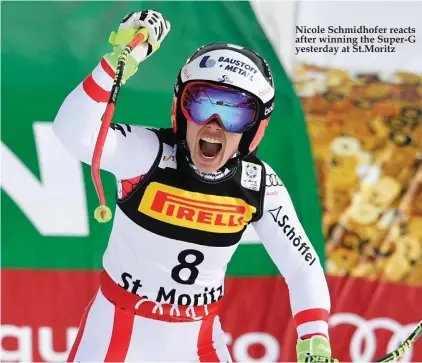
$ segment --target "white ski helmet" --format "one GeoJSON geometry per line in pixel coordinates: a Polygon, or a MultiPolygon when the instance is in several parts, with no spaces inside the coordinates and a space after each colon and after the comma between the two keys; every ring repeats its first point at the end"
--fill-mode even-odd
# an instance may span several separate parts
{"type": "Polygon", "coordinates": [[[267,62],[257,53],[245,47],[224,43],[213,43],[199,48],[187,61],[178,74],[174,88],[174,97],[172,111],[172,123],[174,134],[183,142],[186,138],[186,127],[187,121],[181,110],[181,96],[185,87],[192,81],[201,81],[213,84],[229,86],[254,97],[258,104],[256,119],[248,130],[244,132],[239,145],[239,152],[244,155],[254,152],[262,138],[274,108],[275,91],[273,77],[267,62]]]}

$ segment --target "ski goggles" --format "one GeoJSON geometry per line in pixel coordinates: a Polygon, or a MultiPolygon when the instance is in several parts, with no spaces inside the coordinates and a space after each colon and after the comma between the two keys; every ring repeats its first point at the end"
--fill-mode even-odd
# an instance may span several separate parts
{"type": "Polygon", "coordinates": [[[232,87],[213,84],[205,82],[190,82],[185,88],[181,97],[181,109],[186,119],[199,125],[203,125],[212,120],[217,120],[220,124],[227,132],[242,133],[246,131],[253,126],[257,119],[258,111],[258,102],[254,97],[232,87]]]}

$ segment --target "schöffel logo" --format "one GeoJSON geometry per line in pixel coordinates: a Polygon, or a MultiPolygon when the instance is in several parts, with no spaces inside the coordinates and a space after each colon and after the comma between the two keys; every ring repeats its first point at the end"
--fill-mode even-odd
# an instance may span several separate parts
{"type": "Polygon", "coordinates": [[[292,244],[301,254],[311,267],[316,260],[316,257],[311,252],[307,252],[311,249],[307,242],[302,240],[301,234],[296,230],[295,231],[295,226],[289,224],[289,216],[285,214],[281,213],[282,206],[278,206],[280,207],[267,211],[270,213],[274,220],[282,230],[285,236],[290,240],[292,244]]]}
{"type": "Polygon", "coordinates": [[[228,75],[224,75],[216,80],[218,80],[218,81],[226,83],[232,84],[233,82],[228,75]]]}
{"type": "Polygon", "coordinates": [[[201,60],[199,66],[201,68],[211,68],[215,66],[216,65],[216,61],[214,59],[210,59],[210,56],[204,56],[201,60]]]}
{"type": "Polygon", "coordinates": [[[238,198],[209,195],[185,190],[161,184],[153,181],[147,188],[139,206],[138,210],[144,214],[163,222],[187,228],[217,233],[235,233],[241,231],[252,218],[252,214],[256,212],[256,208],[248,204],[243,200],[238,198]]]}

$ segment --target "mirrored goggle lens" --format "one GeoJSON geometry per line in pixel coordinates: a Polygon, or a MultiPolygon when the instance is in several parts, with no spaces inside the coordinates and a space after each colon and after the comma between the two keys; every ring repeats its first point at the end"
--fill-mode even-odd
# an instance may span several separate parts
{"type": "Polygon", "coordinates": [[[214,116],[218,115],[225,130],[229,132],[243,132],[255,122],[257,113],[258,105],[256,100],[246,94],[232,88],[228,87],[199,83],[194,83],[187,86],[182,96],[182,111],[187,119],[200,125],[204,124],[214,116]]]}

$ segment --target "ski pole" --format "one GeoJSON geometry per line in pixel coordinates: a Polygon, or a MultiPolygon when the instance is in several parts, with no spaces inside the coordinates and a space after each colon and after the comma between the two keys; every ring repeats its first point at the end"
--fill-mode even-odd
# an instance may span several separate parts
{"type": "MultiPolygon", "coordinates": [[[[420,321],[415,328],[410,334],[395,350],[390,352],[384,356],[374,361],[374,362],[385,363],[395,361],[400,358],[413,346],[416,341],[422,334],[422,321],[420,321]]],[[[315,362],[321,362],[332,363],[337,361],[336,359],[319,356],[312,356],[305,358],[304,362],[308,363],[315,362]]]]}
{"type": "Polygon", "coordinates": [[[141,29],[129,44],[127,44],[119,58],[113,83],[110,95],[96,142],[92,159],[91,174],[93,181],[99,200],[100,205],[95,209],[94,216],[98,222],[103,223],[110,221],[112,214],[111,210],[106,204],[106,200],[100,174],[100,163],[103,149],[107,135],[114,113],[118,96],[121,88],[121,84],[123,73],[127,58],[131,51],[139,44],[146,41],[148,38],[148,33],[146,29],[141,29]]]}

